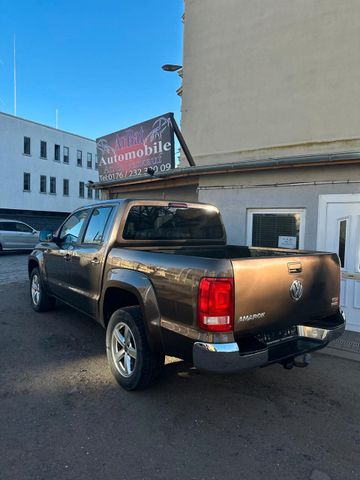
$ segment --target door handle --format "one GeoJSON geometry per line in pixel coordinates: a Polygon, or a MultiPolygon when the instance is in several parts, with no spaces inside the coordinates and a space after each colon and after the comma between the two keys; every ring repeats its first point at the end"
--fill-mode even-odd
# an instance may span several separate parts
{"type": "Polygon", "coordinates": [[[92,259],[91,262],[93,264],[99,264],[100,262],[100,260],[96,257],[92,259]]]}

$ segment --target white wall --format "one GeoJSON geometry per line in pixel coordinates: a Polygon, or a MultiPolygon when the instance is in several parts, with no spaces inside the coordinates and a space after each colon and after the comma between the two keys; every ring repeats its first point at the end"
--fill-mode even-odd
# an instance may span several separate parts
{"type": "Polygon", "coordinates": [[[358,166],[341,166],[304,168],[258,172],[250,172],[205,176],[200,176],[198,201],[216,205],[221,212],[227,233],[228,243],[245,245],[247,236],[247,222],[249,209],[300,209],[305,211],[305,249],[316,250],[317,244],[317,232],[319,195],[360,193],[360,170],[358,166]],[[338,179],[333,183],[332,178],[338,179]]]}
{"type": "Polygon", "coordinates": [[[219,163],[237,161],[243,158],[261,158],[317,152],[346,151],[360,149],[360,73],[359,50],[360,1],[356,0],[228,0],[221,2],[213,0],[185,0],[182,114],[182,131],[198,164],[219,163]]]}
{"type": "Polygon", "coordinates": [[[79,182],[98,181],[98,172],[94,168],[96,147],[95,141],[88,139],[6,114],[0,113],[0,209],[16,209],[61,212],[70,212],[80,206],[89,202],[86,187],[84,199],[79,198],[79,182]],[[31,173],[31,192],[23,192],[23,172],[31,173]],[[31,137],[31,156],[23,155],[24,136],[31,137]],[[40,140],[47,141],[47,159],[40,158],[40,140]],[[45,175],[47,179],[47,194],[40,193],[40,175],[45,175]],[[69,165],[63,163],[63,146],[69,147],[70,153],[69,165]],[[63,178],[69,179],[70,192],[68,197],[63,195],[63,178]],[[50,176],[56,177],[56,195],[50,194],[50,176]],[[54,144],[60,145],[60,163],[54,160],[54,144]],[[83,150],[83,167],[77,167],[77,150],[83,150]],[[87,169],[87,152],[92,153],[93,169],[87,169]]]}

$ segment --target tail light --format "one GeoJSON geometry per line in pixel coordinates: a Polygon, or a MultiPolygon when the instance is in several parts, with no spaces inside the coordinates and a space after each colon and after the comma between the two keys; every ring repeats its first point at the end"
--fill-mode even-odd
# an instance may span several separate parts
{"type": "Polygon", "coordinates": [[[198,321],[199,327],[205,330],[215,332],[228,332],[233,330],[234,314],[234,287],[233,278],[212,278],[206,277],[201,279],[198,292],[198,321]]]}

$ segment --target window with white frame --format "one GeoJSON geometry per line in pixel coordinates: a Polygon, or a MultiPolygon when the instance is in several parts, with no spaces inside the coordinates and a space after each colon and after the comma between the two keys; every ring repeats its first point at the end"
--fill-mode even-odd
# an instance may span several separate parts
{"type": "Polygon", "coordinates": [[[253,246],[275,248],[280,248],[299,249],[304,248],[305,214],[305,209],[249,209],[247,213],[247,244],[253,246]]]}

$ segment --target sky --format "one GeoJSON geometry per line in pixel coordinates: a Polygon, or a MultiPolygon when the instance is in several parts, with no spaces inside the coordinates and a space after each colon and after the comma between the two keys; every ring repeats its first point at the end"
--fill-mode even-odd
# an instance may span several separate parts
{"type": "Polygon", "coordinates": [[[13,40],[15,35],[16,41],[17,99],[17,116],[55,127],[56,109],[58,109],[58,128],[90,138],[95,138],[167,112],[174,112],[176,120],[180,123],[180,99],[175,92],[182,82],[177,73],[164,72],[161,68],[164,63],[182,64],[182,26],[183,0],[0,0],[0,111],[13,114],[14,110],[13,93],[13,40]]]}

